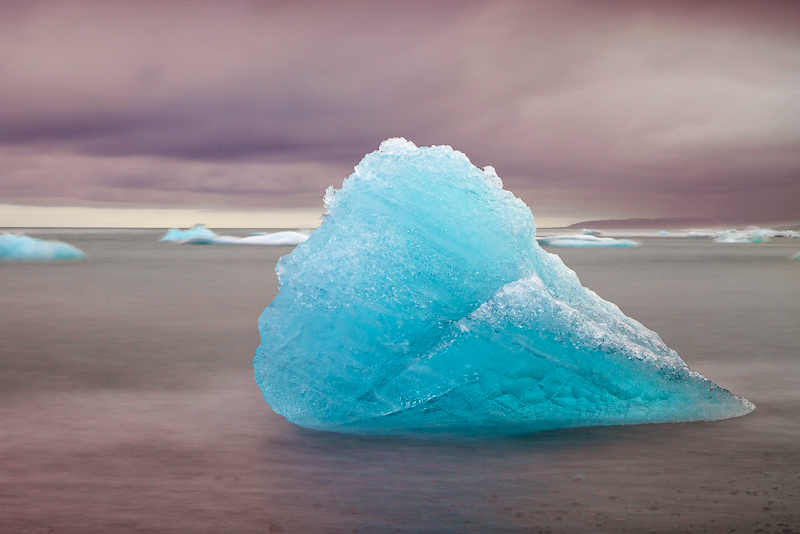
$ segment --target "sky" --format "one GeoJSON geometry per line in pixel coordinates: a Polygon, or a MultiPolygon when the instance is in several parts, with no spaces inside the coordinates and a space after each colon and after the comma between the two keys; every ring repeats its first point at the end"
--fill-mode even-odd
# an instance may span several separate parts
{"type": "Polygon", "coordinates": [[[150,2],[0,1],[0,205],[1,214],[23,213],[28,222],[46,207],[81,207],[90,223],[98,210],[143,208],[142,217],[177,209],[260,213],[271,210],[320,210],[325,187],[339,185],[366,153],[376,150],[383,139],[400,135],[420,145],[448,145],[463,152],[478,166],[493,165],[508,188],[530,205],[539,224],[626,217],[703,217],[744,224],[800,222],[800,2],[673,1],[439,2],[150,2]]]}

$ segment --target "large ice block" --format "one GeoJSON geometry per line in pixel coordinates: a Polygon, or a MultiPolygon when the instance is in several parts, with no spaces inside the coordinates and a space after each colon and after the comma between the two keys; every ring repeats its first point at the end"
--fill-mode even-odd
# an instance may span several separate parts
{"type": "Polygon", "coordinates": [[[453,432],[471,434],[512,434],[566,427],[724,419],[745,414],[755,407],[694,372],[657,335],[581,285],[575,273],[536,243],[534,220],[528,206],[505,189],[493,168],[477,169],[464,154],[447,146],[419,147],[403,139],[389,139],[361,161],[339,191],[330,187],[325,196],[326,212],[322,226],[276,265],[281,290],[259,319],[261,342],[254,359],[255,377],[269,406],[292,422],[311,429],[359,433],[453,432]]]}

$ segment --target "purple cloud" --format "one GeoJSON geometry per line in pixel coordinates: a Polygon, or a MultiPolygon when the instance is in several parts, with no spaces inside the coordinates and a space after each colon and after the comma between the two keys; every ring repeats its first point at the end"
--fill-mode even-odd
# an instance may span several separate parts
{"type": "Polygon", "coordinates": [[[449,144],[467,154],[477,165],[494,165],[508,186],[533,206],[535,213],[581,217],[735,216],[745,222],[800,220],[800,3],[625,2],[610,4],[583,2],[436,2],[386,3],[330,2],[298,5],[289,2],[189,3],[32,2],[0,4],[0,194],[0,202],[79,203],[84,201],[269,207],[318,205],[325,186],[339,183],[366,152],[374,150],[383,138],[402,135],[419,144],[449,144]]]}

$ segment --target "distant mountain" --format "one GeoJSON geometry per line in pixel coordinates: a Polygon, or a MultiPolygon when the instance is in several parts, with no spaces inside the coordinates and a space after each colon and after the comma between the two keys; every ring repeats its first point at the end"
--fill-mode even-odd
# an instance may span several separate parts
{"type": "Polygon", "coordinates": [[[705,227],[719,226],[724,224],[717,220],[709,218],[691,217],[678,217],[674,218],[640,218],[597,220],[581,222],[569,226],[566,228],[580,228],[621,229],[649,229],[672,228],[705,227]]]}

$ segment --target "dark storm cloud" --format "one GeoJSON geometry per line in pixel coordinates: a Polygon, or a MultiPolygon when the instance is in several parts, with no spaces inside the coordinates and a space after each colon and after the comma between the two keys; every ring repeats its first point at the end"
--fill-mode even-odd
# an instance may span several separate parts
{"type": "Polygon", "coordinates": [[[751,221],[800,219],[800,10],[799,3],[627,2],[586,2],[220,3],[100,2],[0,3],[0,191],[0,201],[48,199],[180,203],[215,202],[229,205],[272,206],[317,204],[326,185],[340,181],[360,158],[389,136],[403,135],[420,145],[448,144],[467,153],[476,165],[494,165],[507,184],[541,213],[595,216],[716,216],[735,213],[751,221]]]}

